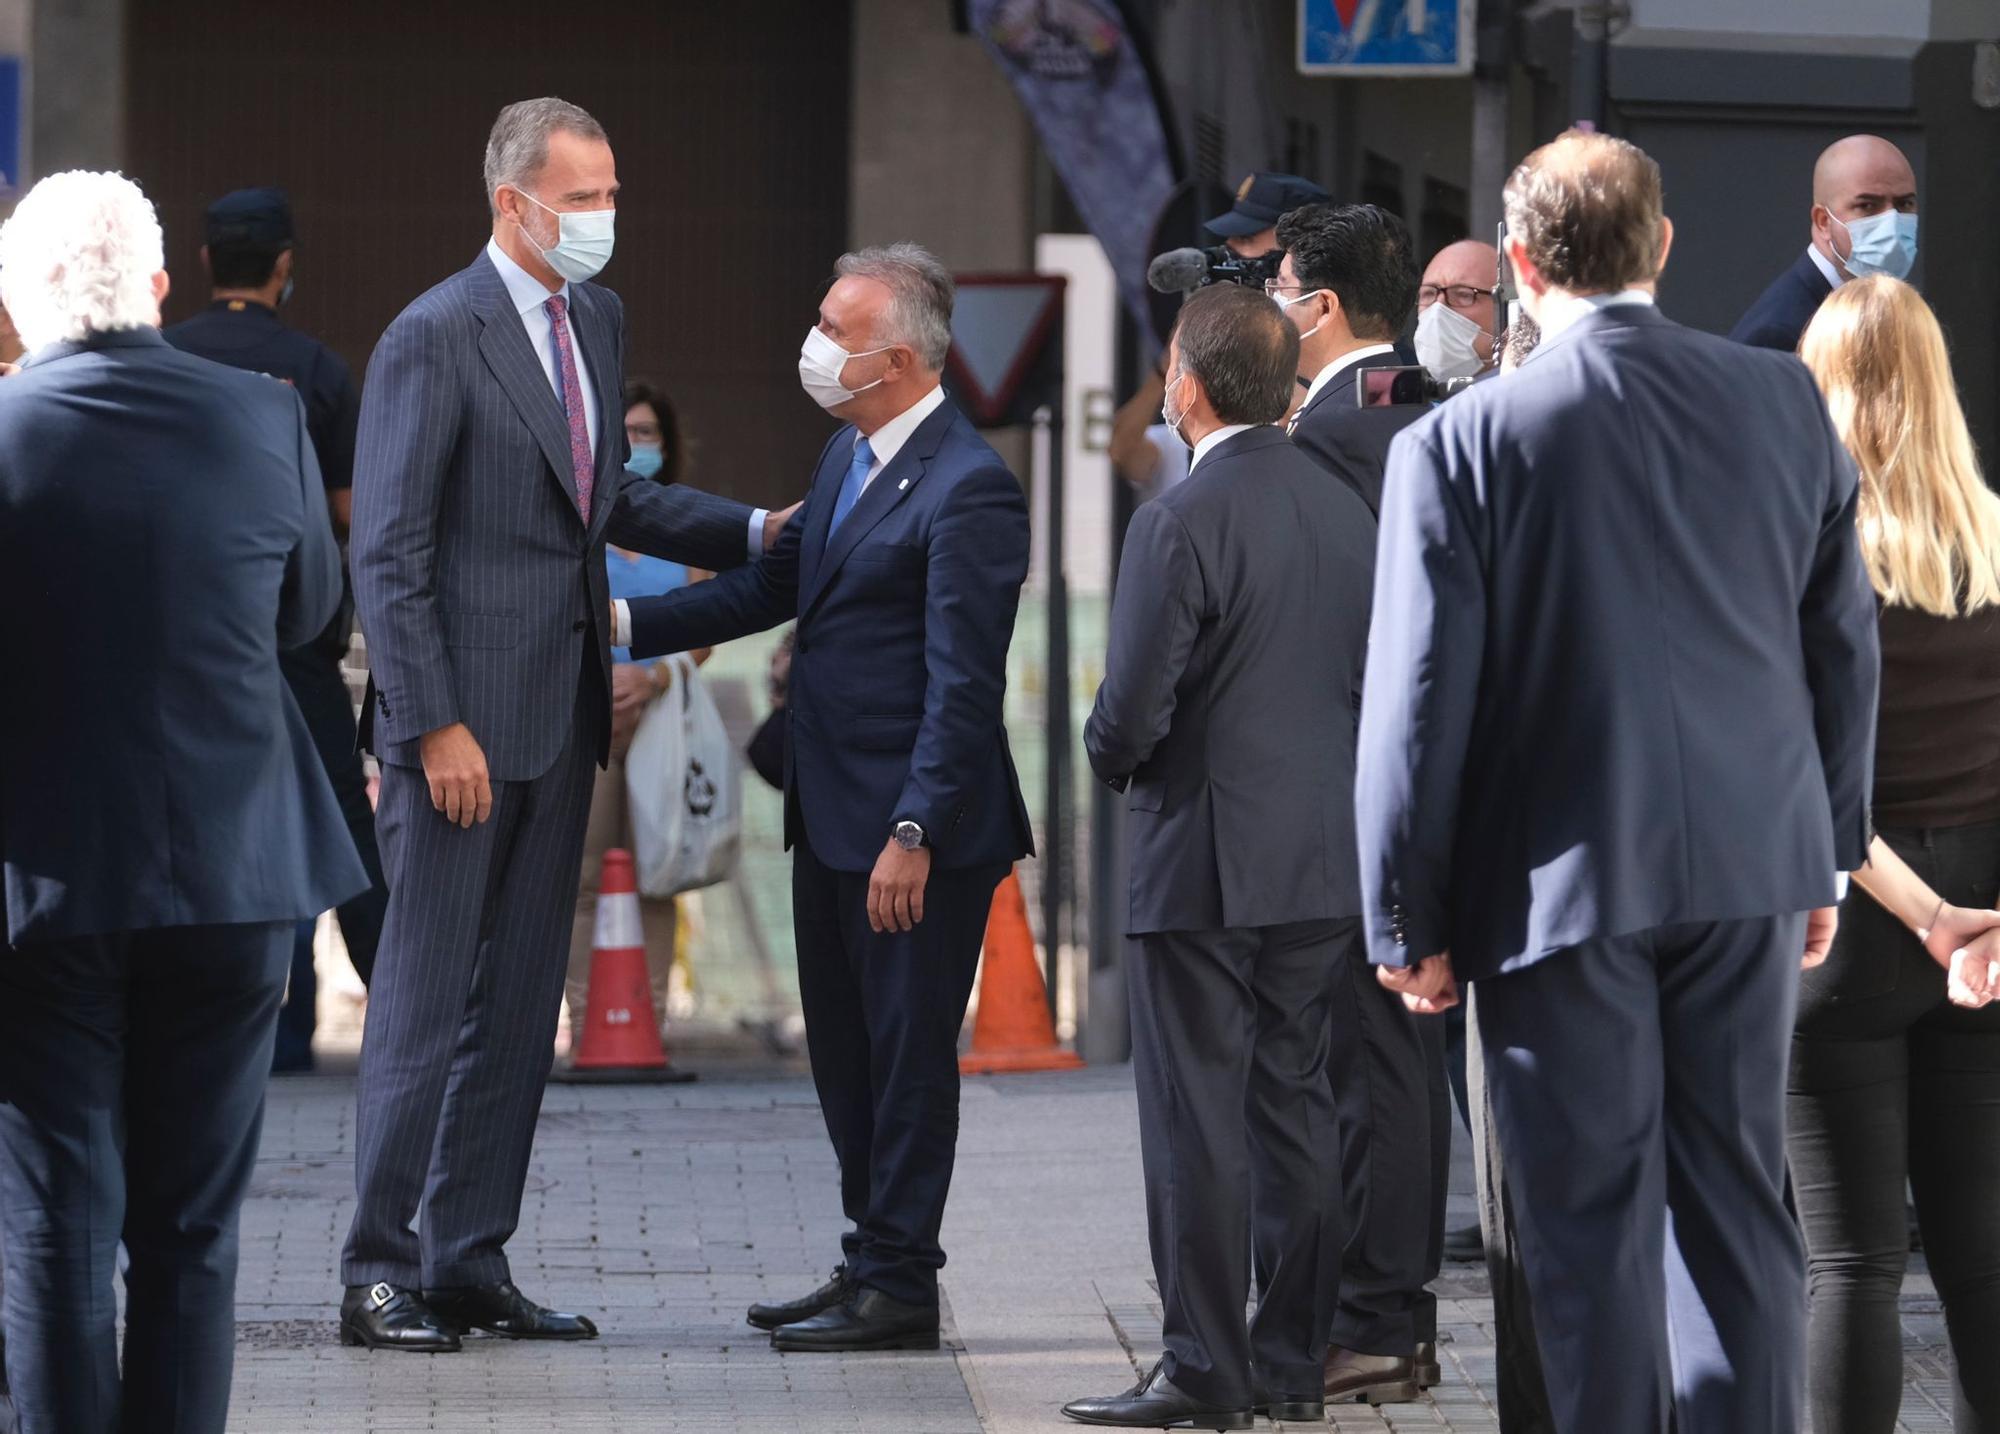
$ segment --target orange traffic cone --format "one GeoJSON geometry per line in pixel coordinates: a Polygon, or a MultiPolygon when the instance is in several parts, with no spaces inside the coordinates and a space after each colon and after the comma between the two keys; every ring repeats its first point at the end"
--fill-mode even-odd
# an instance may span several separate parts
{"type": "Polygon", "coordinates": [[[663,1048],[653,1004],[632,857],[627,850],[613,848],[603,855],[596,907],[596,925],[585,1012],[578,1027],[568,1079],[580,1081],[679,1082],[696,1078],[672,1067],[663,1048]]]}
{"type": "Polygon", "coordinates": [[[1058,1045],[1042,977],[1036,961],[1025,903],[1017,877],[1011,872],[995,891],[986,933],[979,1002],[971,1046],[959,1062],[962,1074],[1063,1070],[1082,1067],[1082,1059],[1058,1045]]]}

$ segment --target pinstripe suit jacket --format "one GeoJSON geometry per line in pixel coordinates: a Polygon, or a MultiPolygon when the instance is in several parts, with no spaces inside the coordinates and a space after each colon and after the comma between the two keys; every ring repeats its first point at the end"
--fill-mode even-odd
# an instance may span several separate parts
{"type": "MultiPolygon", "coordinates": [[[[357,607],[369,650],[371,677],[360,728],[362,744],[387,763],[420,766],[419,737],[433,729],[464,721],[481,745],[493,780],[527,780],[547,770],[562,750],[575,714],[580,679],[610,686],[606,541],[695,566],[724,569],[745,561],[750,508],[694,490],[659,484],[626,470],[622,417],[624,327],[621,302],[611,291],[586,283],[571,285],[571,323],[601,406],[591,521],[578,508],[565,416],[499,273],[483,252],[472,265],[418,298],[385,331],[367,369],[355,465],[351,562],[357,607]]],[[[609,754],[609,704],[596,703],[599,763],[609,754]]]]}

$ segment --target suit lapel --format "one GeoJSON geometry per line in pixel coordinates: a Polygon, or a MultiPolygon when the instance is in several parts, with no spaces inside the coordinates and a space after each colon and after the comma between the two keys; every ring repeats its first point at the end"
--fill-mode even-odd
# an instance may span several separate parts
{"type": "Polygon", "coordinates": [[[505,286],[490,260],[483,254],[473,267],[473,309],[483,323],[478,345],[484,361],[530,431],[574,509],[577,503],[567,420],[505,286]]]}
{"type": "Polygon", "coordinates": [[[850,426],[842,429],[828,445],[815,472],[806,509],[806,526],[801,536],[800,569],[800,592],[805,595],[816,590],[834,505],[837,501],[839,484],[852,457],[854,429],[850,426]]]}
{"type": "MultiPolygon", "coordinates": [[[[922,479],[929,460],[936,453],[945,432],[958,414],[948,398],[920,425],[881,473],[874,478],[839,528],[827,536],[824,554],[815,572],[813,585],[803,594],[801,613],[807,612],[860,541],[894,509],[922,479]]],[[[849,447],[842,461],[842,480],[853,453],[849,447]]],[[[827,505],[829,524],[832,504],[827,505]]]]}

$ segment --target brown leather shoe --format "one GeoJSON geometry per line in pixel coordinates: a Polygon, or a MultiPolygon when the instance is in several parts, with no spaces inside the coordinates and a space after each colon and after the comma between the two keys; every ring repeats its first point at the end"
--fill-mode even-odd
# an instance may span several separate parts
{"type": "Polygon", "coordinates": [[[1363,1354],[1335,1346],[1329,1348],[1325,1364],[1324,1394],[1328,1403],[1362,1401],[1371,1405],[1410,1402],[1420,1398],[1413,1357],[1363,1354]]]}
{"type": "Polygon", "coordinates": [[[1442,1370],[1435,1341],[1428,1341],[1417,1344],[1414,1355],[1414,1374],[1420,1389],[1434,1388],[1442,1382],[1442,1370]]]}

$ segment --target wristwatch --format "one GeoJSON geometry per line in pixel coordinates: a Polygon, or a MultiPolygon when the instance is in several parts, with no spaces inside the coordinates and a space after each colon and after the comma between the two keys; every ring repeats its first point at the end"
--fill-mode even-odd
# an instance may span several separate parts
{"type": "Polygon", "coordinates": [[[915,850],[927,845],[926,832],[916,821],[903,820],[896,823],[892,832],[893,841],[905,850],[915,850]]]}

